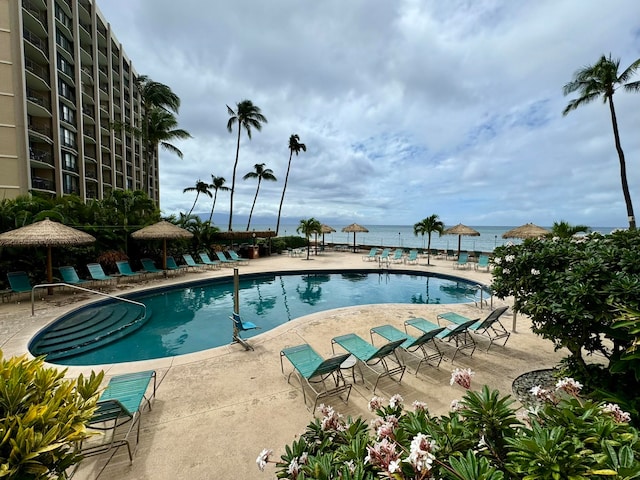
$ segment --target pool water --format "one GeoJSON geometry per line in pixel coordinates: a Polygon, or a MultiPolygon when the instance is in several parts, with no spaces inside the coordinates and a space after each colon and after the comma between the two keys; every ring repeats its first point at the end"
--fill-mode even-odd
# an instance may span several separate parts
{"type": "MultiPolygon", "coordinates": [[[[301,274],[295,273],[262,274],[240,277],[240,313],[242,318],[258,325],[261,329],[242,332],[243,338],[249,338],[296,318],[321,311],[356,305],[392,303],[422,304],[459,303],[479,300],[478,285],[455,277],[441,277],[430,275],[350,272],[301,274]]],[[[232,322],[229,317],[233,310],[233,278],[227,277],[161,289],[152,293],[134,294],[127,297],[145,304],[152,314],[144,325],[130,334],[97,349],[55,361],[63,365],[92,365],[136,361],[181,355],[229,344],[232,338],[232,322]]],[[[40,332],[31,343],[36,343],[43,332],[40,332]]],[[[57,321],[68,320],[68,315],[57,321]]],[[[77,315],[81,310],[71,313],[77,315]]]]}

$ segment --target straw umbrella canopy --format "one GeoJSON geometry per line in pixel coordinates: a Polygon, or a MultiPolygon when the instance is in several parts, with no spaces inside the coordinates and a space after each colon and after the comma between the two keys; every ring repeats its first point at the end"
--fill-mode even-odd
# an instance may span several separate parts
{"type": "Polygon", "coordinates": [[[0,234],[0,246],[5,246],[22,247],[31,246],[35,247],[42,246],[47,247],[47,277],[48,283],[53,283],[52,252],[52,247],[59,246],[67,246],[89,244],[97,240],[91,235],[58,222],[52,221],[47,218],[46,219],[11,231],[0,234]]]}
{"type": "Polygon", "coordinates": [[[502,238],[520,238],[518,239],[537,238],[544,237],[550,233],[550,231],[531,223],[527,223],[527,224],[514,228],[506,232],[502,236],[502,238]]]}
{"type": "Polygon", "coordinates": [[[336,232],[336,230],[332,227],[325,224],[322,224],[321,228],[322,238],[322,244],[324,248],[325,240],[325,234],[328,233],[336,232]]]}
{"type": "Polygon", "coordinates": [[[480,232],[479,232],[472,228],[462,224],[457,225],[449,228],[443,231],[442,235],[458,235],[458,246],[457,253],[458,257],[460,256],[461,246],[461,238],[464,234],[464,236],[480,236],[480,232]]]}
{"type": "Polygon", "coordinates": [[[360,225],[355,223],[353,223],[343,228],[342,227],[342,232],[353,232],[354,236],[353,246],[354,254],[356,251],[356,233],[359,232],[364,232],[368,233],[369,231],[368,229],[363,226],[360,225]]]}
{"type": "Polygon", "coordinates": [[[163,240],[163,270],[166,270],[166,263],[167,251],[166,244],[167,240],[178,239],[185,239],[192,238],[193,234],[187,230],[180,227],[172,223],[163,220],[161,221],[143,228],[132,233],[130,237],[140,240],[159,239],[163,240]]]}

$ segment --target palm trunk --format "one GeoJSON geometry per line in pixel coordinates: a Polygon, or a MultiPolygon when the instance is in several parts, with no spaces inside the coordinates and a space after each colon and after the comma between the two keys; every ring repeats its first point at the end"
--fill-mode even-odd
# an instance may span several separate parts
{"type": "Polygon", "coordinates": [[[256,192],[250,213],[248,220],[247,228],[246,231],[249,231],[252,215],[257,199],[259,191],[261,180],[260,176],[258,179],[258,184],[256,192]]]}
{"type": "Polygon", "coordinates": [[[189,217],[194,209],[198,199],[199,193],[200,192],[198,192],[194,201],[194,203],[191,208],[187,215],[187,217],[189,217]]]}
{"type": "Polygon", "coordinates": [[[430,265],[430,252],[431,234],[429,231],[428,238],[427,253],[428,261],[428,265],[430,265]]]}
{"type": "Polygon", "coordinates": [[[293,150],[292,148],[290,151],[290,156],[284,184],[278,213],[276,229],[276,237],[278,234],[282,208],[286,189],[287,185],[290,168],[292,158],[293,150]]]}
{"type": "Polygon", "coordinates": [[[238,163],[240,142],[241,129],[242,125],[238,121],[238,129],[237,148],[235,161],[233,171],[232,183],[230,199],[230,205],[229,218],[228,231],[232,231],[233,202],[235,190],[235,184],[237,167],[238,163]]]}
{"type": "Polygon", "coordinates": [[[627,180],[626,167],[626,163],[619,136],[619,133],[613,100],[612,96],[609,96],[609,103],[612,121],[616,149],[619,157],[622,188],[627,210],[629,225],[629,230],[636,230],[636,225],[632,203],[627,180]]]}
{"type": "Polygon", "coordinates": [[[217,197],[217,192],[218,190],[216,188],[215,192],[212,207],[210,214],[209,223],[212,224],[212,219],[216,201],[217,197]]]}

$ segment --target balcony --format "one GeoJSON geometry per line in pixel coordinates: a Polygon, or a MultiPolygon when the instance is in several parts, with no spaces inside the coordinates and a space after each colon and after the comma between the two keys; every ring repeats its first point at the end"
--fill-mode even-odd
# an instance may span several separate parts
{"type": "Polygon", "coordinates": [[[29,156],[30,160],[51,166],[54,166],[54,162],[52,152],[37,148],[29,148],[29,156]]]}
{"type": "Polygon", "coordinates": [[[55,192],[55,182],[38,176],[34,176],[31,180],[32,187],[33,189],[50,191],[55,192]]]}
{"type": "Polygon", "coordinates": [[[34,123],[29,123],[28,128],[29,132],[38,134],[40,136],[44,137],[51,142],[52,137],[52,133],[51,126],[46,124],[34,123]]]}
{"type": "Polygon", "coordinates": [[[37,81],[34,85],[40,88],[48,88],[50,84],[49,74],[49,70],[44,66],[38,64],[32,60],[26,57],[25,62],[25,70],[35,76],[37,81]]]}
{"type": "Polygon", "coordinates": [[[24,10],[28,12],[31,16],[23,16],[24,22],[26,26],[36,28],[46,33],[47,31],[47,18],[46,11],[38,8],[36,4],[29,0],[22,0],[22,5],[24,10]],[[32,23],[35,21],[37,24],[32,23]]]}
{"type": "Polygon", "coordinates": [[[37,49],[40,53],[44,55],[43,59],[48,60],[49,51],[47,43],[42,39],[30,31],[24,28],[23,37],[29,44],[37,49]]]}

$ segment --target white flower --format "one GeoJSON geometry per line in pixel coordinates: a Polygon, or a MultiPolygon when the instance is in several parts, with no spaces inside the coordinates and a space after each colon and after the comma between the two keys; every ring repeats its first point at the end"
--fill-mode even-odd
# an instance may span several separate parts
{"type": "Polygon", "coordinates": [[[505,256],[505,261],[508,262],[513,262],[515,259],[515,255],[510,254],[505,256]]]}
{"type": "Polygon", "coordinates": [[[294,458],[290,463],[287,470],[287,473],[291,475],[297,476],[299,472],[300,467],[296,458],[294,458]]]}
{"type": "Polygon", "coordinates": [[[452,373],[450,381],[450,385],[456,383],[464,388],[469,389],[471,385],[471,378],[474,374],[470,368],[462,369],[456,368],[452,373]]]}
{"type": "Polygon", "coordinates": [[[511,273],[510,270],[511,269],[505,268],[503,270],[503,274],[505,275],[509,275],[511,273]]]}
{"type": "Polygon", "coordinates": [[[609,403],[600,407],[603,413],[611,414],[616,422],[621,423],[627,423],[631,421],[631,417],[629,413],[625,412],[616,404],[609,403]]]}
{"type": "Polygon", "coordinates": [[[414,411],[425,411],[425,413],[428,409],[427,403],[419,401],[415,400],[412,405],[414,409],[414,411]]]}
{"type": "Polygon", "coordinates": [[[500,265],[502,262],[502,258],[500,257],[496,257],[493,259],[493,263],[496,265],[500,265]]]}
{"type": "Polygon", "coordinates": [[[374,396],[369,402],[369,403],[368,407],[369,411],[373,412],[381,408],[382,408],[384,400],[382,397],[374,396]]]}
{"type": "Polygon", "coordinates": [[[391,473],[399,472],[400,470],[400,459],[396,459],[398,460],[391,461],[389,464],[388,468],[388,472],[391,473]]]}
{"type": "Polygon", "coordinates": [[[453,413],[454,412],[461,410],[463,407],[462,403],[457,399],[453,399],[450,405],[450,409],[453,413]]]}
{"type": "Polygon", "coordinates": [[[403,398],[400,394],[395,394],[390,398],[389,403],[389,404],[391,408],[402,407],[403,398]]]}
{"type": "Polygon", "coordinates": [[[434,441],[430,440],[428,436],[421,433],[419,433],[411,440],[410,450],[410,454],[407,461],[413,465],[418,472],[425,471],[429,471],[435,459],[433,452],[437,449],[434,441]]]}
{"type": "Polygon", "coordinates": [[[263,449],[259,455],[256,460],[257,465],[260,470],[263,471],[265,467],[268,462],[270,455],[273,454],[273,451],[269,449],[263,449]]]}
{"type": "Polygon", "coordinates": [[[535,276],[541,275],[540,274],[541,272],[539,270],[532,268],[531,270],[531,274],[535,276]]]}
{"type": "Polygon", "coordinates": [[[572,378],[566,377],[556,382],[556,390],[562,390],[569,394],[573,395],[577,395],[584,386],[572,378]]]}

